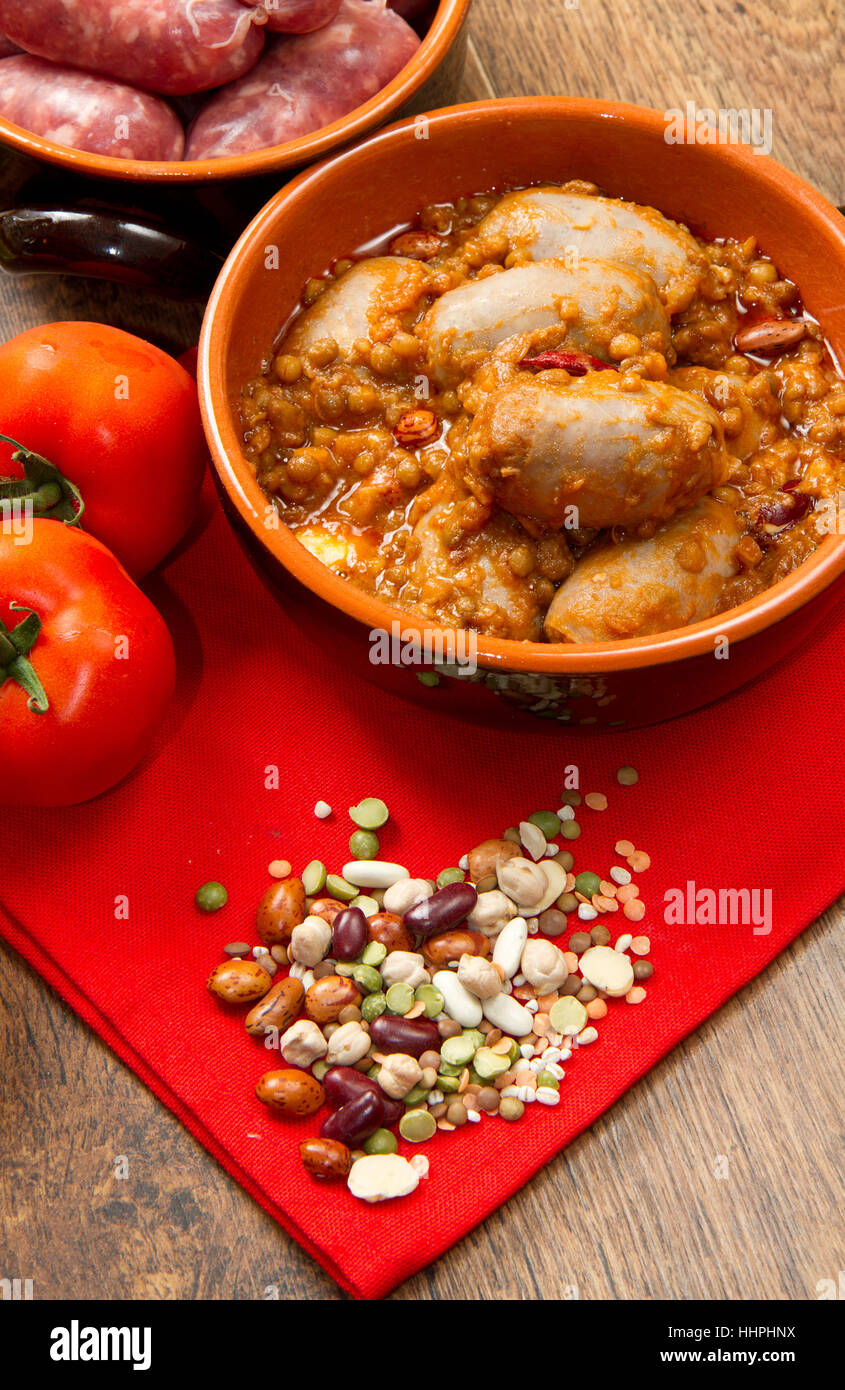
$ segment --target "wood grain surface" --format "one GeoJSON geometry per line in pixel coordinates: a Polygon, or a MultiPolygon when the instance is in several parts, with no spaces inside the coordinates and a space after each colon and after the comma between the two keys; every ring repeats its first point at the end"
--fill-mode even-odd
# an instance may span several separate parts
{"type": "MultiPolygon", "coordinates": [[[[448,1254],[394,1292],[394,1299],[750,1299],[814,1299],[821,1280],[836,1280],[845,1263],[842,1221],[842,1028],[845,970],[839,939],[845,919],[845,900],[834,906],[763,974],[666,1059],[516,1197],[448,1254]]],[[[141,1084],[12,951],[0,946],[0,1278],[32,1279],[35,1298],[295,1299],[344,1297],[325,1273],[234,1183],[141,1084]],[[120,1154],[128,1157],[128,1177],[115,1176],[120,1154]]],[[[474,0],[467,72],[457,98],[552,93],[628,100],[655,107],[771,108],[776,159],[799,172],[836,204],[845,201],[840,135],[845,114],[842,68],[842,14],[835,0],[680,0],[474,0]]],[[[201,312],[132,290],[61,277],[0,278],[2,336],[53,318],[106,320],[179,351],[196,340],[201,312]]]]}

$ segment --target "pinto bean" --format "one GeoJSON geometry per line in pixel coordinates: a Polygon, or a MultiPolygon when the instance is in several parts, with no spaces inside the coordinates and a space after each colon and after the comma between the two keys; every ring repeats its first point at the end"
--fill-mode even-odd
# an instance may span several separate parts
{"type": "Polygon", "coordinates": [[[256,1097],[272,1109],[293,1116],[309,1116],[319,1110],[325,1099],[323,1088],[313,1075],[302,1070],[290,1068],[271,1071],[261,1077],[256,1087],[256,1097]]]}
{"type": "Polygon", "coordinates": [[[351,1005],[357,1005],[361,997],[359,989],[350,978],[334,975],[327,975],[318,979],[310,986],[305,995],[305,1012],[308,1018],[317,1023],[322,1024],[335,1021],[343,1009],[351,1005]]]}
{"type": "Polygon", "coordinates": [[[283,1032],[293,1023],[301,1009],[305,992],[300,980],[293,977],[286,977],[276,982],[272,987],[248,1014],[245,1020],[246,1030],[253,1036],[260,1037],[274,1029],[283,1032]]]}
{"type": "Polygon", "coordinates": [[[256,960],[242,959],[236,959],[219,963],[208,977],[207,989],[225,1003],[236,1004],[253,1004],[267,993],[272,984],[272,977],[256,960]]]}
{"type": "Polygon", "coordinates": [[[412,934],[404,924],[403,919],[394,913],[382,912],[368,918],[368,929],[369,939],[383,944],[389,953],[397,950],[413,952],[414,948],[414,942],[412,934]]]}
{"type": "Polygon", "coordinates": [[[470,851],[468,858],[470,879],[476,884],[481,880],[496,873],[499,864],[521,853],[520,846],[512,841],[492,838],[481,842],[470,851]]]}
{"type": "Polygon", "coordinates": [[[332,925],[335,919],[341,911],[345,910],[346,905],[338,900],[328,897],[320,897],[313,901],[309,909],[309,915],[321,917],[332,925]]]}
{"type": "Polygon", "coordinates": [[[261,941],[268,945],[285,945],[289,942],[293,929],[304,921],[306,914],[306,897],[303,885],[299,878],[290,877],[278,881],[270,886],[259,901],[256,918],[256,929],[261,941]]]}
{"type": "Polygon", "coordinates": [[[406,927],[425,938],[449,930],[463,921],[476,904],[477,892],[473,884],[457,882],[449,884],[414,906],[403,916],[406,927]]]}
{"type": "Polygon", "coordinates": [[[463,954],[486,957],[490,954],[490,940],[481,933],[465,927],[459,927],[430,938],[422,944],[422,954],[432,964],[441,966],[460,959],[463,954]]]}
{"type": "Polygon", "coordinates": [[[311,1176],[323,1180],[333,1180],[345,1178],[351,1168],[351,1153],[348,1147],[339,1141],[323,1138],[312,1137],[300,1143],[300,1155],[304,1168],[311,1176]]]}

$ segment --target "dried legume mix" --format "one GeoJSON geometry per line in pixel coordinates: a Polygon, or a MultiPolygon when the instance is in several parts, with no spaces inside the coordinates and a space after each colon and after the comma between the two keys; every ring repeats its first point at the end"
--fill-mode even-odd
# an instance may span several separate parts
{"type": "MultiPolygon", "coordinates": [[[[599,1038],[598,1025],[616,1000],[642,1004],[653,969],[649,937],[606,925],[617,912],[628,922],[642,920],[646,911],[633,876],[648,869],[651,858],[627,839],[616,842],[617,863],[576,868],[574,852],[557,844],[574,797],[570,791],[557,811],[538,810],[501,836],[483,841],[434,878],[412,877],[407,867],[363,855],[333,874],[313,859],[299,876],[277,877],[281,861],[269,865],[273,881],[257,905],[257,945],[230,941],[206,985],[223,1004],[247,1007],[245,1031],[280,1051],[283,1066],[266,1071],[255,1088],[258,1098],[279,1116],[323,1116],[318,1133],[299,1144],[303,1166],[315,1179],[345,1180],[354,1196],[371,1203],[408,1194],[429,1171],[423,1154],[399,1155],[399,1144],[422,1145],[435,1135],[498,1118],[520,1121],[531,1104],[558,1106],[568,1063],[599,1038]]],[[[349,811],[358,827],[387,823],[388,808],[370,797],[349,811]]],[[[590,793],[585,806],[605,810],[607,797],[590,793]]],[[[633,785],[629,767],[622,784],[633,785]]]]}

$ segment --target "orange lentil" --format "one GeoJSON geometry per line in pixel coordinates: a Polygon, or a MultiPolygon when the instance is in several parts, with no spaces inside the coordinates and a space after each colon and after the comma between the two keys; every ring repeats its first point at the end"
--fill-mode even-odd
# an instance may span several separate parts
{"type": "Polygon", "coordinates": [[[549,1015],[544,1013],[538,1013],[534,1018],[533,1030],[541,1040],[545,1041],[546,1035],[549,1029],[550,1025],[549,1015]]]}
{"type": "Polygon", "coordinates": [[[621,886],[617,894],[617,900],[621,903],[625,904],[634,899],[639,897],[640,891],[638,886],[634,883],[621,886]]]}
{"type": "MultiPolygon", "coordinates": [[[[545,1036],[539,1036],[534,1048],[535,1055],[541,1055],[549,1046],[549,1039],[545,1036]]],[[[535,1032],[537,1031],[536,1026],[536,1019],[535,1022],[535,1032]]]]}
{"type": "Polygon", "coordinates": [[[588,1017],[594,1020],[604,1018],[608,1012],[608,1006],[604,999],[596,998],[588,1003],[585,1008],[588,1017]]]}
{"type": "Polygon", "coordinates": [[[575,881],[575,876],[571,871],[567,873],[565,887],[565,892],[573,892],[575,881]]]}
{"type": "Polygon", "coordinates": [[[462,1095],[469,1083],[469,1078],[470,1074],[468,1068],[465,1068],[461,1074],[459,1081],[457,1094],[462,1095]]]}
{"type": "Polygon", "coordinates": [[[632,953],[638,956],[647,956],[651,947],[650,939],[645,936],[635,936],[630,943],[630,949],[632,953]]]}
{"type": "Polygon", "coordinates": [[[615,846],[615,853],[626,858],[635,852],[635,847],[631,841],[622,839],[618,841],[615,846]]]}
{"type": "Polygon", "coordinates": [[[608,803],[607,797],[601,793],[587,793],[584,799],[586,805],[590,808],[597,811],[603,811],[607,809],[608,803]]]}
{"type": "Polygon", "coordinates": [[[605,897],[616,898],[618,889],[618,886],[609,880],[600,880],[600,894],[605,897]]]}
{"type": "Polygon", "coordinates": [[[554,991],[543,995],[539,995],[537,999],[538,1007],[538,1014],[535,1018],[542,1014],[547,1016],[552,1006],[559,997],[558,991],[554,991]]]}
{"type": "Polygon", "coordinates": [[[623,911],[626,918],[631,921],[636,922],[641,921],[645,914],[645,905],[640,899],[633,899],[624,904],[623,911]]]}
{"type": "Polygon", "coordinates": [[[491,1046],[491,1051],[497,1055],[509,1055],[511,1048],[511,1038],[506,1039],[502,1038],[496,1043],[491,1046]]]}
{"type": "Polygon", "coordinates": [[[574,974],[578,972],[579,964],[579,958],[577,954],[571,951],[564,952],[564,959],[570,974],[574,974]]]}
{"type": "Polygon", "coordinates": [[[644,871],[650,867],[651,861],[650,856],[646,853],[642,851],[635,851],[627,857],[627,862],[634,872],[640,872],[644,871]]]}
{"type": "Polygon", "coordinates": [[[403,1017],[407,1019],[413,1019],[418,1017],[425,1011],[425,1002],[419,1001],[412,1006],[411,1008],[403,1017]]]}
{"type": "Polygon", "coordinates": [[[456,1126],[451,1123],[444,1117],[437,1120],[437,1129],[447,1132],[455,1131],[456,1126]]]}
{"type": "Polygon", "coordinates": [[[615,912],[619,910],[619,905],[615,898],[603,895],[599,894],[593,896],[592,904],[599,912],[615,912]]]}
{"type": "Polygon", "coordinates": [[[492,1047],[502,1039],[503,1035],[501,1030],[494,1028],[490,1028],[486,1034],[486,1045],[492,1047]]]}
{"type": "Polygon", "coordinates": [[[646,997],[646,989],[638,985],[632,988],[625,996],[626,1002],[630,1004],[637,1004],[642,1002],[646,997]]]}
{"type": "Polygon", "coordinates": [[[268,872],[272,877],[282,879],[289,877],[291,873],[291,866],[289,862],[284,860],[274,860],[268,866],[268,872]]]}

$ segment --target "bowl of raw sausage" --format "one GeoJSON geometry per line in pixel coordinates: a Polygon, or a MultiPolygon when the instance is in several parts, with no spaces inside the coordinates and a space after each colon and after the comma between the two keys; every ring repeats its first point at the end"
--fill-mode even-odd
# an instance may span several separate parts
{"type": "Polygon", "coordinates": [[[0,140],[18,151],[85,174],[141,181],[205,182],[305,166],[421,101],[423,108],[452,95],[461,76],[466,44],[464,25],[471,0],[187,0],[43,0],[0,0],[0,140]]]}
{"type": "Polygon", "coordinates": [[[273,198],[235,245],[209,303],[200,348],[200,391],[206,429],[223,504],[254,563],[307,633],[332,644],[345,668],[418,701],[480,720],[509,721],[528,712],[565,725],[632,726],[670,718],[735,690],[796,648],[842,594],[845,559],[845,311],[836,287],[845,271],[845,223],[817,192],[769,159],[738,143],[669,142],[664,114],[619,104],[548,98],[481,103],[429,113],[421,141],[418,123],[402,122],[297,178],[273,198]]]}

